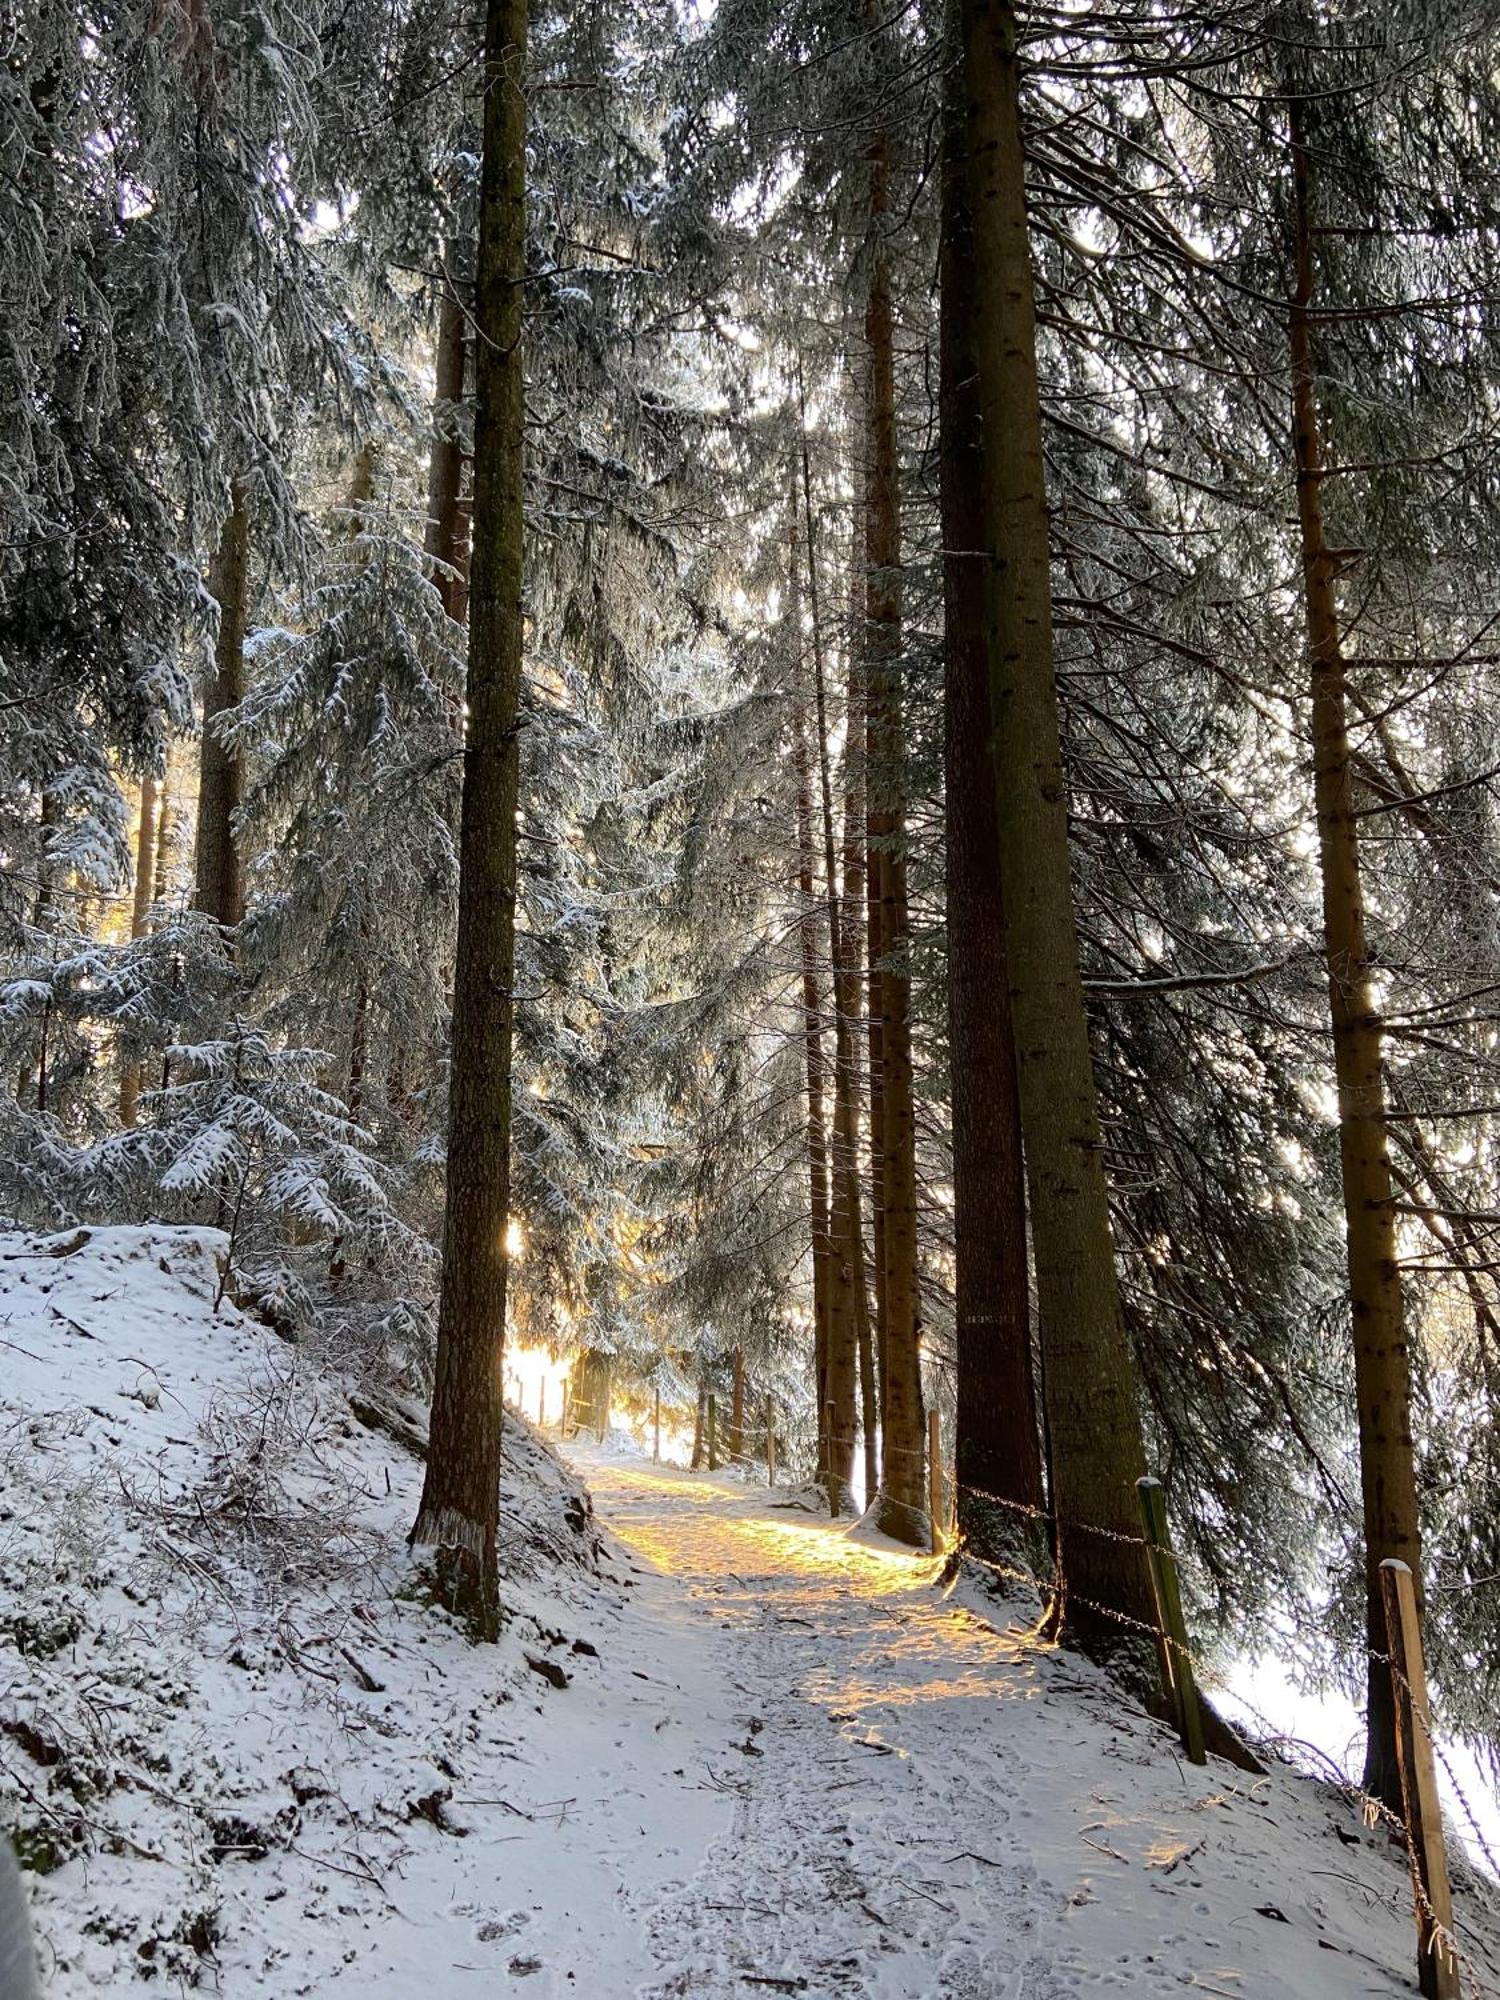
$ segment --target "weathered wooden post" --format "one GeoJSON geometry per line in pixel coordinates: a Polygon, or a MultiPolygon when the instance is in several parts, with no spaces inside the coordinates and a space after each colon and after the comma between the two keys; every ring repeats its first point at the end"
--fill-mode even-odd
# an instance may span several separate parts
{"type": "Polygon", "coordinates": [[[560,1435],[565,1441],[568,1433],[568,1422],[570,1391],[570,1383],[566,1376],[563,1381],[562,1402],[562,1412],[560,1430],[560,1435]]]}
{"type": "Polygon", "coordinates": [[[1191,1659],[1174,1554],[1171,1549],[1164,1490],[1157,1478],[1140,1478],[1137,1485],[1160,1630],[1163,1673],[1177,1710],[1179,1733],[1189,1760],[1202,1766],[1206,1761],[1202,1716],[1191,1659]]]}
{"type": "Polygon", "coordinates": [[[708,1468],[711,1472],[718,1469],[716,1434],[716,1396],[711,1393],[707,1399],[707,1446],[708,1468]]]}
{"type": "Polygon", "coordinates": [[[661,1398],[659,1386],[654,1390],[653,1424],[653,1462],[660,1462],[661,1424],[661,1398]]]}
{"type": "Polygon", "coordinates": [[[545,1374],[539,1381],[538,1404],[538,1429],[544,1429],[546,1421],[546,1406],[547,1384],[545,1374]]]}
{"type": "Polygon", "coordinates": [[[1460,2000],[1461,1984],[1453,1943],[1451,1894],[1430,1726],[1425,1668],[1413,1572],[1405,1562],[1387,1558],[1380,1566],[1397,1721],[1396,1738],[1417,1929],[1419,1988],[1426,2000],[1460,2000]]]}
{"type": "Polygon", "coordinates": [[[776,1459],[774,1425],[774,1401],[768,1394],[765,1408],[766,1458],[768,1486],[774,1487],[776,1483],[776,1459]]]}
{"type": "Polygon", "coordinates": [[[927,1412],[928,1476],[931,1551],[935,1554],[942,1553],[944,1546],[943,1519],[943,1475],[941,1459],[941,1440],[940,1417],[938,1409],[934,1405],[927,1412]]]}

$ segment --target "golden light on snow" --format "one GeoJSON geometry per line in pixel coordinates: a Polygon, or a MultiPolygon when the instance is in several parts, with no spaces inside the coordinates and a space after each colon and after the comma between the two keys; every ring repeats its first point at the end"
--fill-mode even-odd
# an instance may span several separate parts
{"type": "Polygon", "coordinates": [[[797,1626],[825,1623],[830,1598],[839,1603],[840,1647],[798,1682],[801,1696],[826,1711],[844,1739],[898,1757],[908,1753],[889,1713],[955,1702],[1030,1701],[1040,1692],[1035,1665],[1051,1647],[1027,1630],[997,1630],[951,1596],[931,1589],[941,1560],[832,1528],[826,1519],[794,1512],[769,1520],[762,1510],[766,1496],[750,1490],[744,1497],[720,1483],[671,1470],[612,1463],[588,1470],[591,1482],[607,1501],[612,1530],[658,1572],[679,1578],[726,1623],[752,1625],[763,1620],[770,1602],[775,1618],[797,1626]],[[884,1717],[877,1728],[868,1713],[877,1707],[884,1717]]]}

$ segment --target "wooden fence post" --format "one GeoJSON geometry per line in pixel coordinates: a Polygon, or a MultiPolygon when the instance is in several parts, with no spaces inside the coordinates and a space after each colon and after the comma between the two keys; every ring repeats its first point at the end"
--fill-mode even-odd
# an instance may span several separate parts
{"type": "Polygon", "coordinates": [[[569,1379],[565,1377],[563,1382],[562,1401],[562,1413],[560,1427],[560,1437],[566,1442],[568,1421],[570,1393],[569,1379]]]}
{"type": "Polygon", "coordinates": [[[1424,1659],[1413,1572],[1405,1562],[1387,1558],[1380,1566],[1397,1721],[1396,1737],[1417,1928],[1419,1988],[1426,2000],[1460,2000],[1461,1985],[1452,1936],[1452,1902],[1431,1735],[1424,1659]]]}
{"type": "Polygon", "coordinates": [[[928,1475],[931,1549],[934,1554],[942,1553],[944,1546],[942,1503],[943,1499],[943,1475],[941,1457],[941,1438],[940,1415],[935,1405],[927,1412],[928,1446],[928,1475]]]}
{"type": "Polygon", "coordinates": [[[653,1462],[660,1462],[661,1406],[660,1390],[658,1386],[654,1393],[653,1426],[653,1462]]]}
{"type": "Polygon", "coordinates": [[[1164,1675],[1177,1709],[1179,1733],[1190,1762],[1201,1765],[1206,1762],[1203,1725],[1181,1602],[1177,1569],[1170,1543],[1164,1489],[1157,1478],[1140,1478],[1137,1485],[1162,1642],[1161,1647],[1164,1675]]]}
{"type": "Polygon", "coordinates": [[[707,1446],[708,1468],[711,1472],[718,1469],[716,1437],[716,1395],[710,1394],[707,1399],[707,1446]]]}
{"type": "Polygon", "coordinates": [[[547,1386],[545,1375],[539,1380],[538,1405],[538,1426],[539,1430],[545,1427],[546,1396],[547,1386]]]}
{"type": "Polygon", "coordinates": [[[765,1404],[766,1456],[768,1486],[774,1487],[776,1483],[776,1460],[774,1426],[774,1401],[769,1395],[765,1404]]]}

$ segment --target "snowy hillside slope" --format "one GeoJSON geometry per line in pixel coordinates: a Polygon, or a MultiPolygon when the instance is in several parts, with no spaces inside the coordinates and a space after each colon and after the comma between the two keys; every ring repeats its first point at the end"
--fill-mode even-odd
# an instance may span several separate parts
{"type": "MultiPolygon", "coordinates": [[[[616,1449],[573,1448],[598,1504],[526,1425],[509,1419],[504,1503],[507,1627],[498,1647],[474,1647],[418,1597],[404,1541],[420,1482],[420,1412],[339,1380],[219,1295],[224,1239],[211,1231],[153,1228],[0,1237],[0,1813],[27,1860],[48,1999],[196,1989],[240,2000],[348,1992],[380,2000],[738,2000],[1071,2000],[1091,1992],[1265,2000],[1395,2000],[1414,1991],[1409,1886],[1402,1856],[1339,1789],[1275,1766],[1266,1778],[1184,1764],[1171,1737],[1089,1664],[1058,1652],[966,1581],[725,1474],[692,1474],[616,1449]]],[[[1459,1920],[1475,1993],[1500,1994],[1500,1932],[1488,1892],[1463,1893],[1459,1920]]]]}
{"type": "MultiPolygon", "coordinates": [[[[46,1994],[56,2000],[138,1988],[291,1996],[348,1988],[394,2000],[416,1995],[602,1993],[638,1947],[633,1901],[678,1874],[725,1814],[711,1786],[686,1796],[676,1827],[642,1840],[642,1802],[731,1729],[696,1693],[681,1725],[676,1692],[637,1664],[625,1589],[611,1582],[585,1494],[523,1424],[507,1422],[505,1599],[513,1617],[499,1647],[471,1648],[440,1611],[402,1598],[413,1577],[403,1544],[420,1485],[421,1461],[390,1429],[362,1425],[340,1386],[218,1294],[224,1239],[212,1231],[156,1228],[0,1237],[0,1813],[28,1865],[46,1994]]],[[[396,1433],[420,1417],[394,1411],[396,1433]]]]}

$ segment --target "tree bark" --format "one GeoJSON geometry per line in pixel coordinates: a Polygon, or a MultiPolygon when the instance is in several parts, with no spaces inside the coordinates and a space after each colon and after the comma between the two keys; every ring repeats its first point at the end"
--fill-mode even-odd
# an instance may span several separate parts
{"type": "MultiPolygon", "coordinates": [[[[849,569],[850,601],[845,723],[843,848],[840,946],[848,981],[851,1083],[850,1100],[854,1137],[853,1155],[859,1262],[856,1308],[866,1502],[877,1492],[879,1481],[879,1419],[872,1317],[863,1227],[859,1143],[863,1087],[859,1056],[860,996],[862,990],[867,882],[865,755],[867,720],[863,670],[864,590],[863,563],[857,558],[864,538],[857,518],[851,545],[849,569]]],[[[869,1264],[878,1270],[879,1245],[869,1264]]]]}
{"type": "Polygon", "coordinates": [[[164,903],[168,892],[173,861],[173,808],[172,799],[173,749],[169,743],[163,775],[159,788],[159,808],[156,828],[154,873],[152,899],[158,905],[164,903]]]}
{"type": "Polygon", "coordinates": [[[955,1473],[959,1531],[983,1554],[1025,1543],[1044,1496],[1032,1361],[1024,1167],[1000,867],[985,631],[984,502],[980,404],[974,338],[974,252],[968,199],[958,9],[950,0],[950,54],[946,85],[940,285],[940,469],[944,575],[945,873],[955,1249],[956,1414],[955,1473]]]}
{"type": "Polygon", "coordinates": [[[911,1050],[908,917],[904,839],[901,552],[895,417],[894,338],[890,260],[884,237],[888,207],[888,147],[882,132],[870,151],[871,267],[865,314],[867,375],[866,506],[867,608],[866,663],[870,721],[871,873],[878,893],[880,961],[871,996],[878,992],[881,1074],[879,1209],[883,1279],[878,1355],[882,1430],[881,1481],[874,1503],[876,1524],[888,1535],[921,1547],[930,1539],[925,1470],[925,1426],[920,1368],[914,1105],[911,1050]]]}
{"type": "Polygon", "coordinates": [[[833,980],[835,1044],[830,1231],[836,1264],[832,1329],[841,1345],[836,1372],[841,1392],[850,1397],[851,1473],[856,1365],[861,1375],[866,1502],[878,1484],[872,1358],[859,1165],[859,1079],[856,1046],[859,998],[857,950],[858,900],[863,895],[863,855],[854,826],[852,843],[846,823],[845,859],[852,847],[859,882],[855,898],[840,895],[829,743],[829,708],[809,445],[803,412],[800,427],[801,484],[811,616],[814,706],[826,905],[833,980]]]}
{"type": "Polygon", "coordinates": [[[1155,1618],[1134,1485],[1145,1469],[1133,1363],[1120,1303],[1074,911],[1052,627],[1049,530],[1035,343],[1035,312],[1025,199],[1014,10],[1009,0],[962,0],[965,102],[982,429],[987,651],[1005,929],[1028,1184],[1063,1600],[1057,1617],[1061,1629],[1098,1650],[1155,1618]]]}
{"type": "Polygon", "coordinates": [[[693,1441],[690,1459],[690,1470],[701,1470],[705,1461],[705,1438],[708,1391],[705,1381],[700,1371],[695,1409],[693,1441]]]}
{"type": "Polygon", "coordinates": [[[1303,107],[1294,100],[1289,107],[1295,226],[1295,286],[1289,314],[1295,468],[1310,670],[1310,722],[1323,906],[1325,955],[1337,1090],[1364,1520],[1368,1647],[1365,1788],[1397,1813],[1402,1807],[1393,1691],[1379,1565],[1389,1557],[1410,1565],[1422,1611],[1423,1570],[1411,1416],[1411,1374],[1400,1273],[1383,1070],[1383,1031],[1372,984],[1348,732],[1346,677],[1336,587],[1337,559],[1327,543],[1323,514],[1323,457],[1309,316],[1314,284],[1311,168],[1302,133],[1303,107]]]}
{"type": "Polygon", "coordinates": [[[728,1445],[729,1461],[739,1465],[744,1459],[745,1364],[743,1349],[737,1345],[733,1354],[732,1400],[728,1445]]]}
{"type": "Polygon", "coordinates": [[[231,506],[208,576],[208,589],[220,607],[213,672],[204,689],[197,822],[194,905],[228,930],[238,927],[244,916],[243,870],[234,821],[243,796],[242,758],[219,741],[215,725],[220,714],[238,704],[243,696],[243,658],[248,616],[249,562],[249,513],[243,488],[237,481],[231,495],[231,506]]]}
{"type": "Polygon", "coordinates": [[[828,1493],[831,1513],[842,1513],[849,1504],[854,1435],[853,1328],[847,1268],[837,1256],[833,1235],[826,1101],[827,1077],[819,970],[819,907],[812,816],[811,764],[801,629],[802,608],[797,489],[793,479],[789,527],[787,624],[793,767],[796,787],[798,922],[807,1112],[807,1143],[812,1235],[815,1371],[818,1398],[819,1476],[828,1493]]]}
{"type": "MultiPolygon", "coordinates": [[[[138,821],[132,907],[131,938],[138,939],[145,935],[152,906],[155,883],[158,795],[158,787],[155,775],[149,772],[142,777],[138,821]]],[[[140,1064],[130,1059],[121,1068],[119,1110],[122,1127],[133,1128],[137,1122],[140,1081],[140,1064]]]]}
{"type": "Polygon", "coordinates": [[[476,369],[472,587],[450,1087],[444,1252],[429,1456],[413,1542],[440,1546],[461,1607],[479,1636],[494,1637],[499,1627],[496,1548],[507,1283],[519,775],[518,718],[523,652],[524,521],[523,516],[524,378],[522,341],[526,213],[526,0],[486,0],[479,240],[475,293],[476,369]]]}
{"type": "Polygon", "coordinates": [[[460,417],[465,392],[467,325],[462,304],[449,280],[441,296],[435,354],[433,433],[429,461],[428,513],[424,547],[432,561],[435,586],[449,618],[462,625],[468,610],[470,546],[470,511],[463,494],[465,460],[460,417]]]}

